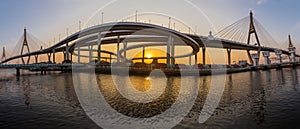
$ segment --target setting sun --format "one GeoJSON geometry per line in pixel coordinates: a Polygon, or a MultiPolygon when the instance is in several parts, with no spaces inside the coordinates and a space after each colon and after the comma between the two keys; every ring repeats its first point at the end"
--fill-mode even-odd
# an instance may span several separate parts
{"type": "MultiPolygon", "coordinates": [[[[144,54],[145,61],[144,59],[145,63],[149,64],[152,63],[153,59],[151,58],[161,57],[165,56],[165,52],[160,49],[154,48],[146,48],[145,51],[145,56],[144,54]]],[[[143,56],[143,55],[142,51],[141,51],[137,53],[132,57],[137,58],[142,58],[143,56]]],[[[140,62],[143,60],[139,59],[141,60],[135,60],[132,62],[140,62]]],[[[165,62],[165,60],[163,59],[157,61],[161,62],[165,62]]]]}
{"type": "Polygon", "coordinates": [[[146,57],[148,58],[152,58],[152,54],[147,54],[146,57]]]}

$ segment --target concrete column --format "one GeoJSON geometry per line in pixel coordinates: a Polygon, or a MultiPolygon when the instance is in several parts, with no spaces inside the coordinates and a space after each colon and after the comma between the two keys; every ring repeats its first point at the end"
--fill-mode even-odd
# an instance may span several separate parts
{"type": "Polygon", "coordinates": [[[289,50],[291,62],[295,62],[296,61],[295,56],[296,58],[295,53],[295,49],[297,48],[293,47],[289,47],[288,50],[289,50]]]}
{"type": "Polygon", "coordinates": [[[92,46],[88,46],[89,52],[89,61],[91,62],[93,59],[93,46],[91,45],[92,46]]]}
{"type": "Polygon", "coordinates": [[[204,47],[202,47],[202,64],[205,65],[206,65],[206,53],[205,55],[206,51],[206,48],[204,47]]]}
{"type": "Polygon", "coordinates": [[[252,57],[250,53],[250,50],[247,50],[247,55],[250,62],[250,64],[254,65],[252,64],[254,64],[252,57]]]}
{"type": "Polygon", "coordinates": [[[231,49],[227,48],[226,50],[227,50],[228,61],[228,65],[231,65],[231,49]]]}
{"type": "Polygon", "coordinates": [[[270,54],[270,52],[268,51],[263,51],[262,54],[263,52],[264,61],[265,59],[265,64],[268,65],[270,64],[270,58],[269,60],[270,54]]]}
{"type": "Polygon", "coordinates": [[[20,69],[18,68],[16,68],[16,76],[18,76],[19,78],[20,74],[20,69]]]}
{"type": "Polygon", "coordinates": [[[77,52],[78,56],[78,63],[80,63],[80,47],[77,48],[78,54],[77,52]]]}
{"type": "Polygon", "coordinates": [[[69,60],[69,46],[67,42],[66,44],[65,56],[65,60],[69,60]]]}
{"type": "Polygon", "coordinates": [[[66,55],[67,57],[66,52],[66,50],[65,50],[61,53],[63,53],[63,59],[66,60],[66,55]]]}
{"type": "Polygon", "coordinates": [[[120,50],[119,46],[120,42],[120,36],[118,34],[117,41],[117,61],[119,64],[120,60],[120,54],[119,50],[120,50]]]}
{"type": "Polygon", "coordinates": [[[175,65],[175,57],[174,59],[175,55],[175,51],[174,38],[171,38],[171,55],[172,59],[171,64],[174,65],[175,65]]]}
{"type": "Polygon", "coordinates": [[[189,56],[189,65],[191,65],[191,56],[189,56]]]}
{"type": "Polygon", "coordinates": [[[51,60],[51,53],[47,53],[48,61],[49,63],[51,60]]]}
{"type": "Polygon", "coordinates": [[[123,61],[125,62],[127,58],[127,42],[123,42],[124,54],[124,60],[123,61]]]}
{"type": "Polygon", "coordinates": [[[167,56],[166,54],[167,58],[167,61],[166,62],[169,67],[170,64],[170,53],[171,55],[170,51],[172,51],[170,49],[172,37],[170,36],[168,37],[167,46],[167,56]]]}
{"type": "Polygon", "coordinates": [[[53,56],[52,54],[53,60],[52,59],[53,63],[56,63],[55,58],[56,58],[55,55],[55,49],[52,49],[53,54],[52,52],[53,56]]]}
{"type": "Polygon", "coordinates": [[[110,53],[110,63],[112,63],[112,55],[110,53]]]}
{"type": "Polygon", "coordinates": [[[98,34],[98,41],[97,39],[98,44],[97,55],[97,59],[100,64],[101,58],[101,48],[102,36],[100,31],[98,34]]]}
{"type": "Polygon", "coordinates": [[[145,53],[145,47],[143,47],[142,54],[142,63],[144,63],[145,53]]]}
{"type": "Polygon", "coordinates": [[[253,62],[254,67],[255,66],[259,65],[259,54],[257,53],[253,53],[255,54],[251,54],[251,55],[253,62]]]}
{"type": "Polygon", "coordinates": [[[282,51],[278,49],[279,50],[275,50],[275,53],[277,57],[278,63],[282,64],[280,63],[282,63],[282,59],[281,54],[282,56],[282,51]]]}
{"type": "Polygon", "coordinates": [[[197,54],[195,54],[195,63],[193,64],[197,65],[197,54]]]}
{"type": "Polygon", "coordinates": [[[38,55],[35,55],[35,62],[38,63],[38,55]]]}

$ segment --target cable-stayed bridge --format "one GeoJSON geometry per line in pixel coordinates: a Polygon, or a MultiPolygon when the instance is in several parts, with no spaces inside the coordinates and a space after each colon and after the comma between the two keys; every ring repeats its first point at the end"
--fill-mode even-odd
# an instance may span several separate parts
{"type": "MultiPolygon", "coordinates": [[[[27,33],[25,28],[24,30],[24,34],[11,57],[7,57],[7,54],[2,54],[1,63],[9,63],[17,60],[21,60],[23,64],[30,64],[33,56],[35,60],[32,65],[33,68],[38,62],[39,55],[47,55],[48,61],[55,64],[57,59],[56,54],[62,52],[64,59],[63,64],[74,62],[81,63],[83,58],[87,58],[91,62],[101,65],[102,63],[107,64],[112,64],[113,59],[117,64],[128,63],[132,63],[132,60],[142,60],[143,65],[145,62],[145,47],[151,47],[162,46],[166,48],[166,55],[162,55],[161,57],[152,57],[154,63],[161,59],[166,60],[166,64],[162,67],[171,68],[176,67],[176,59],[181,58],[189,58],[189,65],[197,65],[198,53],[202,52],[202,60],[201,65],[206,65],[206,48],[213,48],[226,49],[227,55],[228,65],[232,65],[231,60],[232,55],[230,50],[243,50],[247,52],[250,66],[256,67],[260,66],[259,61],[261,57],[261,52],[265,61],[264,65],[272,65],[270,59],[270,53],[275,53],[278,63],[275,64],[283,65],[289,64],[298,65],[297,61],[300,55],[296,54],[295,48],[292,43],[291,37],[289,36],[288,50],[278,48],[273,45],[276,42],[257,20],[253,17],[253,13],[250,11],[250,15],[236,22],[220,31],[215,36],[211,33],[207,36],[203,36],[194,34],[184,33],[165,27],[152,24],[135,22],[123,22],[107,23],[86,28],[69,36],[50,47],[46,48],[41,47],[41,45],[32,44],[27,40],[32,40],[35,42],[40,42],[27,33]],[[142,58],[127,58],[127,52],[137,48],[143,48],[143,54],[142,58]],[[189,47],[191,51],[182,55],[176,55],[175,48],[179,46],[185,46],[189,47]],[[290,63],[282,63],[282,55],[286,55],[290,58],[290,63]],[[104,48],[105,45],[115,45],[116,52],[104,48]],[[190,64],[193,56],[195,64],[190,64]],[[77,57],[77,61],[73,61],[73,57],[77,57]],[[102,56],[105,54],[110,56],[102,56]]],[[[1,65],[0,67],[5,67],[5,65],[1,65]]]]}

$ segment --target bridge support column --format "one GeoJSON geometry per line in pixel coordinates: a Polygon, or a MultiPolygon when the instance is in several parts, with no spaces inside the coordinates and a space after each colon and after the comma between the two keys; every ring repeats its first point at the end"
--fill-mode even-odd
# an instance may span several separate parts
{"type": "Polygon", "coordinates": [[[52,52],[53,56],[52,54],[53,60],[52,59],[53,63],[56,63],[55,58],[55,49],[52,49],[52,52]]]}
{"type": "Polygon", "coordinates": [[[47,53],[48,61],[49,62],[51,62],[51,53],[47,53]]]}
{"type": "Polygon", "coordinates": [[[171,59],[172,57],[171,63],[173,67],[175,64],[175,57],[174,59],[175,55],[175,51],[174,38],[171,38],[171,59]]]}
{"type": "Polygon", "coordinates": [[[227,51],[228,61],[228,65],[231,65],[231,50],[232,49],[228,48],[225,50],[227,51]]]}
{"type": "Polygon", "coordinates": [[[195,63],[193,64],[197,65],[197,61],[198,57],[196,53],[195,56],[195,63]]]}
{"type": "Polygon", "coordinates": [[[89,61],[90,63],[93,59],[93,46],[91,45],[92,46],[88,46],[89,52],[89,61]]]}
{"type": "Polygon", "coordinates": [[[63,55],[63,59],[66,60],[66,51],[64,49],[62,53],[63,55]]]}
{"type": "Polygon", "coordinates": [[[46,75],[47,73],[47,72],[46,68],[42,68],[41,73],[41,75],[46,75]]]}
{"type": "Polygon", "coordinates": [[[65,60],[69,60],[69,46],[67,42],[66,44],[65,56],[65,60]]]}
{"type": "Polygon", "coordinates": [[[295,56],[296,58],[295,53],[295,49],[297,48],[293,47],[289,47],[288,49],[290,54],[290,60],[291,62],[295,62],[296,61],[295,56]]]}
{"type": "Polygon", "coordinates": [[[112,54],[110,54],[110,59],[109,60],[111,65],[112,61],[112,54]]]}
{"type": "Polygon", "coordinates": [[[254,67],[255,66],[259,65],[259,54],[257,53],[253,53],[255,54],[251,54],[252,59],[254,67]]]}
{"type": "Polygon", "coordinates": [[[119,64],[120,60],[120,35],[118,35],[117,40],[117,61],[119,64]]]}
{"type": "Polygon", "coordinates": [[[191,56],[189,56],[189,64],[191,67],[191,56]]]}
{"type": "Polygon", "coordinates": [[[77,48],[78,54],[77,52],[78,56],[77,55],[78,58],[78,63],[80,63],[80,47],[77,48]]]}
{"type": "Polygon", "coordinates": [[[202,47],[202,64],[205,65],[206,65],[206,53],[205,55],[206,51],[206,48],[204,47],[202,47]]]}
{"type": "Polygon", "coordinates": [[[282,56],[282,51],[278,49],[276,51],[275,49],[275,54],[277,57],[278,63],[282,64],[280,63],[282,63],[282,59],[281,54],[282,56]]]}
{"type": "Polygon", "coordinates": [[[70,53],[70,59],[72,63],[73,61],[73,53],[70,53]]]}
{"type": "Polygon", "coordinates": [[[18,76],[19,78],[20,74],[20,69],[18,68],[16,68],[16,76],[18,76]]]}
{"type": "Polygon", "coordinates": [[[145,57],[145,47],[143,47],[142,54],[142,63],[144,63],[145,57]]]}
{"type": "Polygon", "coordinates": [[[35,63],[38,63],[38,55],[33,56],[35,57],[35,63]]]}
{"type": "Polygon", "coordinates": [[[270,56],[270,52],[268,51],[264,51],[262,52],[265,62],[266,66],[267,65],[271,64],[271,62],[269,58],[270,56]]]}
{"type": "Polygon", "coordinates": [[[127,42],[123,42],[124,54],[124,58],[123,62],[126,62],[127,56],[127,42]]]}
{"type": "Polygon", "coordinates": [[[171,47],[171,43],[172,37],[170,36],[168,37],[167,46],[167,54],[166,52],[167,56],[166,54],[167,58],[166,63],[168,68],[170,65],[170,59],[171,55],[170,57],[171,51],[170,53],[171,50],[170,45],[171,47]]]}
{"type": "Polygon", "coordinates": [[[98,41],[97,39],[98,43],[97,55],[97,59],[100,64],[101,60],[101,48],[102,36],[100,31],[98,34],[98,41]]]}
{"type": "Polygon", "coordinates": [[[249,58],[250,64],[252,64],[253,66],[254,63],[251,55],[249,50],[247,50],[248,60],[249,58]]]}

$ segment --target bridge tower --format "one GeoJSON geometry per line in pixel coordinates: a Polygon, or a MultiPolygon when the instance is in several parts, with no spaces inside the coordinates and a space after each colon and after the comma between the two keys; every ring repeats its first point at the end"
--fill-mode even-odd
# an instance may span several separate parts
{"type": "Polygon", "coordinates": [[[1,58],[1,62],[5,60],[6,60],[6,56],[5,47],[3,47],[3,52],[1,58]]]}
{"type": "MultiPolygon", "coordinates": [[[[253,14],[252,9],[250,12],[250,22],[248,34],[247,44],[250,44],[251,36],[253,33],[255,37],[257,43],[256,43],[259,47],[261,46],[258,36],[257,32],[255,28],[253,14]]],[[[260,54],[260,48],[257,53],[251,55],[250,52],[250,50],[247,50],[248,57],[250,61],[251,64],[254,65],[258,65],[260,54]]]]}
{"type": "MultiPolygon", "coordinates": [[[[21,55],[23,55],[23,54],[26,46],[27,53],[31,53],[30,52],[29,46],[27,40],[26,28],[24,28],[24,38],[21,50],[21,55]]],[[[25,63],[29,64],[30,60],[30,56],[28,56],[28,58],[26,62],[25,61],[23,57],[20,59],[22,59],[22,63],[25,64],[25,63]]]]}
{"type": "Polygon", "coordinates": [[[292,42],[291,37],[292,36],[288,35],[289,41],[289,45],[288,49],[290,54],[290,60],[291,62],[295,62],[296,61],[295,58],[295,49],[297,49],[293,46],[292,42]]]}

